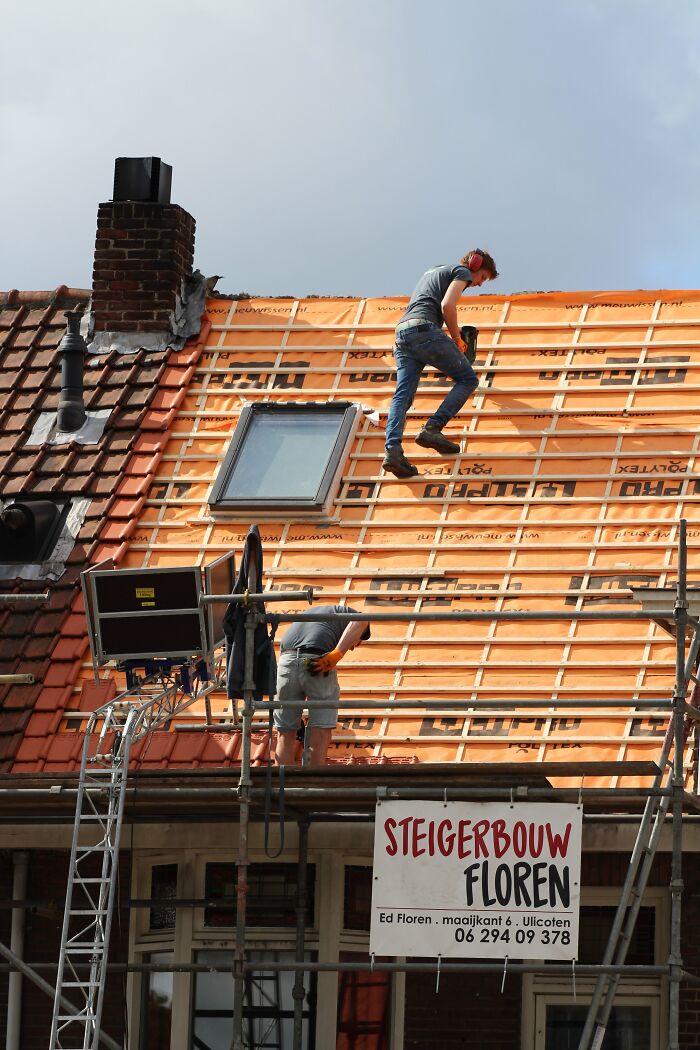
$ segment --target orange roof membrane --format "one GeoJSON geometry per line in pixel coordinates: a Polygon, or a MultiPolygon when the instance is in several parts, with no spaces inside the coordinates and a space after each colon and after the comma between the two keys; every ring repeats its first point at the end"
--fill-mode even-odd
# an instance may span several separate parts
{"type": "MultiPolygon", "coordinates": [[[[331,518],[322,522],[260,517],[268,588],[290,589],[312,584],[318,601],[347,600],[368,612],[449,610],[508,611],[632,610],[631,586],[675,583],[679,519],[688,521],[688,567],[692,583],[700,555],[700,485],[697,405],[700,388],[700,291],[639,291],[463,297],[459,320],[480,327],[477,367],[480,388],[447,430],[464,448],[456,459],[442,459],[412,441],[448,388],[448,381],[427,368],[408,419],[404,448],[421,473],[406,483],[382,472],[383,430],[393,391],[393,333],[406,299],[212,299],[207,306],[208,335],[178,398],[163,403],[168,437],[119,564],[135,567],[206,563],[232,548],[240,551],[250,520],[211,513],[207,501],[243,405],[258,402],[352,400],[367,408],[348,459],[331,518]]],[[[667,718],[659,711],[618,706],[621,699],[668,701],[674,685],[674,641],[650,621],[485,622],[375,623],[371,640],[347,656],[339,669],[344,700],[358,701],[360,708],[342,711],[330,756],[337,760],[446,762],[657,760],[667,718]],[[576,706],[585,697],[607,702],[600,709],[576,706]],[[510,701],[511,710],[487,710],[493,700],[510,701]],[[402,708],[402,703],[428,700],[431,709],[402,708]],[[385,702],[379,711],[360,706],[369,700],[385,702]]],[[[157,743],[160,764],[222,764],[235,758],[236,745],[178,732],[181,742],[157,743]]],[[[80,681],[70,701],[62,731],[80,727],[80,681]]],[[[230,719],[229,702],[216,694],[211,700],[215,716],[230,719]]],[[[203,705],[186,710],[183,721],[203,719],[203,705]]],[[[585,785],[611,783],[600,776],[585,785]]],[[[84,657],[83,680],[92,674],[84,657]]]]}

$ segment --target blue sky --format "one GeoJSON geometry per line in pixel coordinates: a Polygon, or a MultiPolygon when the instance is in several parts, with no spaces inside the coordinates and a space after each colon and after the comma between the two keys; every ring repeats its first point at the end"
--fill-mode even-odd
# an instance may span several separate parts
{"type": "Polygon", "coordinates": [[[694,0],[660,4],[645,0],[371,0],[147,0],[39,2],[11,0],[4,10],[0,57],[0,178],[3,219],[0,288],[90,287],[97,203],[111,197],[114,157],[156,155],[173,165],[173,199],[197,218],[196,264],[205,274],[221,273],[220,290],[261,294],[407,295],[423,270],[479,246],[492,251],[502,275],[491,291],[700,287],[700,5],[694,0]]]}

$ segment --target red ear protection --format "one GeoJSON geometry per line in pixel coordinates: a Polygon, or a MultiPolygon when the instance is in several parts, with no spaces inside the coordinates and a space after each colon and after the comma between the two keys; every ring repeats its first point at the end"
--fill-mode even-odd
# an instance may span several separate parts
{"type": "Polygon", "coordinates": [[[478,250],[470,253],[468,261],[468,268],[472,273],[477,271],[483,266],[483,257],[478,250]]]}

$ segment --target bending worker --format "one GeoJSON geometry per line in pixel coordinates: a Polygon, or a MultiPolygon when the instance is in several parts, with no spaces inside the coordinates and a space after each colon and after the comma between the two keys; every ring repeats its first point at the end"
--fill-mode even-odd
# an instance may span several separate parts
{"type": "MultiPolygon", "coordinates": [[[[278,732],[276,751],[277,765],[295,765],[296,735],[306,701],[328,705],[309,707],[309,765],[314,766],[324,764],[332,733],[336,725],[340,696],[339,684],[335,667],[345,654],[371,635],[368,622],[331,620],[327,621],[302,621],[292,624],[282,639],[277,678],[277,698],[283,706],[274,710],[274,722],[278,732]]],[[[314,610],[320,615],[358,611],[342,605],[321,605],[314,610]]]]}
{"type": "Polygon", "coordinates": [[[466,254],[457,265],[436,267],[426,272],[420,279],[397,327],[394,354],[397,366],[397,385],[389,411],[385,438],[386,451],[382,467],[401,479],[418,475],[418,469],[404,456],[402,444],[406,415],[413,402],[423,370],[429,364],[454,379],[454,385],[437,410],[429,419],[416,438],[417,444],[448,456],[458,455],[461,447],[442,435],[442,429],[459,411],[478,384],[476,375],[465,355],[467,347],[461,336],[457,315],[457,302],[467,287],[480,287],[485,281],[495,279],[498,275],[493,258],[486,252],[475,250],[466,254]],[[448,328],[449,335],[442,330],[443,320],[448,328]]]}

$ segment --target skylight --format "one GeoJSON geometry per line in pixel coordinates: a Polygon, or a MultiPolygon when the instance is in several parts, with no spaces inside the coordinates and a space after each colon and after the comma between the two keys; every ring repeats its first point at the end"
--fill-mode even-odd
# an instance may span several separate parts
{"type": "Polygon", "coordinates": [[[210,504],[219,509],[246,510],[250,509],[322,513],[332,500],[355,428],[358,412],[357,406],[344,402],[321,404],[259,404],[246,406],[242,412],[223,465],[215,482],[210,504]]]}

